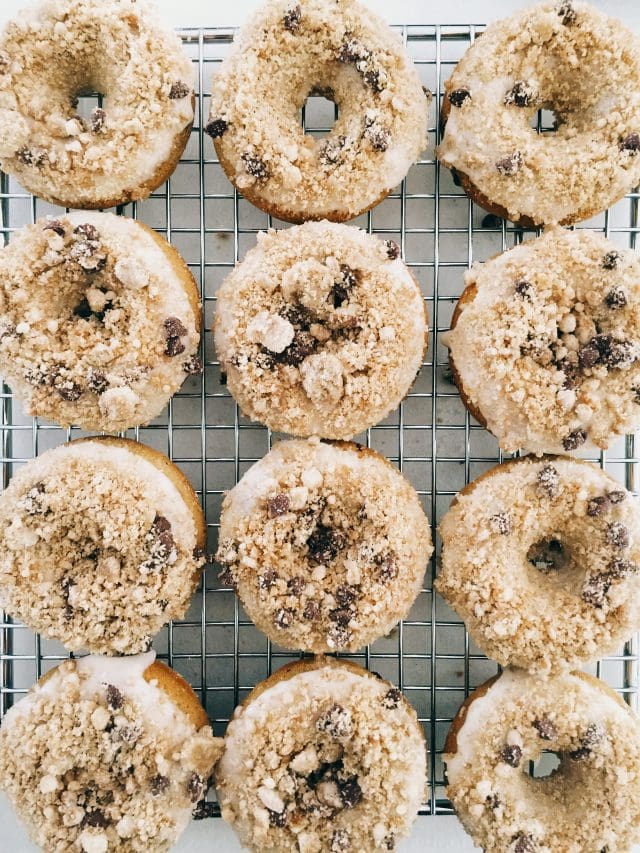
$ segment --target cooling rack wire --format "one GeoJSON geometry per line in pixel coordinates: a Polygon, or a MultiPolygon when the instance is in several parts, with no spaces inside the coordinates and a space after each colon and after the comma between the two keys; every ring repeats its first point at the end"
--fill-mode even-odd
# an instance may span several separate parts
{"type": "MultiPolygon", "coordinates": [[[[412,481],[435,528],[456,492],[502,458],[495,440],[467,414],[450,379],[440,335],[447,329],[468,266],[536,235],[489,216],[470,203],[449,172],[434,161],[433,150],[439,134],[437,117],[444,83],[459,57],[482,29],[479,25],[424,26],[399,28],[424,83],[434,94],[427,151],[395,193],[354,223],[397,243],[422,288],[432,328],[426,362],[409,396],[395,413],[357,439],[387,456],[412,481]]],[[[255,243],[257,231],[279,224],[249,205],[228,183],[217,161],[211,141],[201,132],[208,113],[208,92],[213,73],[230,48],[234,30],[226,29],[180,30],[184,46],[194,63],[198,95],[195,125],[185,154],[172,178],[145,202],[118,208],[120,214],[141,219],[167,237],[184,256],[203,291],[203,328],[211,327],[217,288],[233,266],[255,243]]],[[[459,618],[431,590],[436,567],[435,556],[425,575],[425,585],[407,619],[391,635],[351,657],[399,685],[419,715],[430,749],[430,783],[422,814],[452,813],[444,792],[441,752],[450,722],[469,691],[496,672],[497,665],[487,660],[470,640],[459,618]]],[[[209,551],[215,551],[221,499],[255,460],[264,456],[277,436],[242,417],[222,382],[210,334],[203,334],[204,376],[189,378],[161,417],[148,426],[131,431],[129,435],[168,454],[186,474],[204,503],[209,529],[209,551]]],[[[159,655],[190,681],[205,705],[217,734],[221,734],[232,712],[255,683],[295,656],[270,644],[240,608],[232,591],[219,586],[218,567],[209,566],[184,620],[171,624],[153,642],[159,655]]],[[[34,681],[67,656],[60,644],[40,638],[5,614],[0,620],[0,718],[34,681]]],[[[0,489],[4,489],[19,466],[34,456],[83,433],[25,417],[6,385],[0,388],[0,489]]],[[[15,229],[57,209],[29,195],[4,173],[0,178],[0,229],[5,243],[15,229]]],[[[637,636],[616,654],[592,668],[637,708],[639,669],[637,636]]],[[[582,226],[600,230],[620,245],[635,248],[638,232],[638,192],[633,192],[609,211],[582,226]]],[[[595,460],[634,492],[638,465],[634,436],[627,436],[595,460]]],[[[334,122],[335,105],[312,97],[300,116],[308,133],[322,136],[334,122]]],[[[98,96],[83,98],[80,109],[87,113],[100,100],[98,96]]],[[[551,115],[538,115],[537,130],[550,130],[551,115]]]]}

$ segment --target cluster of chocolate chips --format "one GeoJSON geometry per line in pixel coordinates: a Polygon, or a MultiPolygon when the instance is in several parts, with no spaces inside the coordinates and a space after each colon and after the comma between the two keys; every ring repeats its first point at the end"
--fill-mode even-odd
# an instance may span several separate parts
{"type": "Polygon", "coordinates": [[[610,562],[605,570],[591,575],[585,582],[582,589],[581,597],[588,604],[598,609],[604,607],[611,587],[625,578],[640,571],[640,567],[631,561],[620,559],[615,559],[610,562]]]}
{"type": "Polygon", "coordinates": [[[337,60],[342,63],[353,65],[362,77],[365,86],[377,93],[383,92],[387,85],[387,80],[385,72],[377,66],[373,53],[360,41],[351,34],[346,34],[345,38],[337,53],[337,60]]]}
{"type": "Polygon", "coordinates": [[[300,29],[302,18],[302,11],[300,5],[296,5],[286,12],[283,18],[283,25],[285,29],[292,33],[297,33],[300,29]]]}
{"type": "Polygon", "coordinates": [[[504,105],[513,105],[517,107],[524,108],[532,106],[536,98],[536,93],[531,84],[525,81],[517,81],[511,89],[505,94],[504,101],[504,105]]]}
{"type": "Polygon", "coordinates": [[[39,167],[43,165],[48,158],[47,152],[43,149],[35,147],[30,147],[25,145],[20,147],[15,153],[15,158],[24,165],[32,167],[39,167]]]}
{"type": "Polygon", "coordinates": [[[147,556],[140,567],[141,572],[145,573],[161,571],[176,555],[177,551],[171,524],[166,517],[156,514],[155,518],[149,531],[145,537],[145,545],[147,549],[147,556]]]}

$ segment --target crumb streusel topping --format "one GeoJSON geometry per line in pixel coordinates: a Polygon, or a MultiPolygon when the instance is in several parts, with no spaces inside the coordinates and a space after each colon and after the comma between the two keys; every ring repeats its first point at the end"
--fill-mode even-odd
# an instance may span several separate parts
{"type": "Polygon", "coordinates": [[[228,387],[245,413],[276,430],[296,435],[321,435],[328,438],[349,438],[384,418],[406,396],[422,363],[427,334],[425,309],[419,287],[400,257],[399,247],[352,227],[321,222],[258,235],[258,244],[226,279],[219,292],[214,332],[221,369],[228,374],[228,387]]]}
{"type": "Polygon", "coordinates": [[[64,643],[71,650],[87,649],[102,653],[135,653],[147,648],[151,637],[171,619],[183,617],[205,556],[198,548],[196,528],[191,511],[168,477],[145,459],[131,451],[96,441],[84,441],[59,447],[32,460],[17,473],[0,499],[0,605],[33,629],[64,643]]]}
{"type": "Polygon", "coordinates": [[[30,414],[45,417],[64,425],[77,424],[86,428],[114,432],[151,421],[180,387],[188,373],[199,371],[199,318],[195,316],[187,288],[196,288],[187,268],[168,244],[159,244],[143,226],[132,220],[103,213],[73,212],[56,219],[42,219],[14,234],[10,244],[0,251],[0,371],[30,414]]]}
{"type": "Polygon", "coordinates": [[[141,853],[168,851],[185,828],[198,801],[205,795],[213,768],[223,749],[223,740],[214,738],[208,725],[199,730],[154,681],[147,682],[142,674],[154,660],[154,652],[131,658],[86,658],[64,662],[48,680],[38,684],[6,714],[0,732],[0,784],[26,825],[33,840],[45,850],[58,853],[63,851],[141,853]]]}
{"type": "Polygon", "coordinates": [[[503,450],[512,452],[520,448],[533,452],[569,452],[581,449],[606,448],[614,437],[631,431],[640,421],[640,260],[635,252],[621,249],[597,233],[552,228],[537,239],[518,246],[468,271],[458,321],[445,338],[464,397],[477,407],[503,450]]]}
{"type": "Polygon", "coordinates": [[[586,462],[559,457],[547,457],[541,460],[527,458],[500,465],[459,495],[439,526],[443,541],[442,566],[436,585],[449,604],[461,615],[474,639],[487,655],[503,665],[511,664],[540,672],[578,666],[616,651],[640,626],[640,506],[637,500],[605,472],[586,462]]]}
{"type": "Polygon", "coordinates": [[[395,850],[396,842],[407,836],[425,792],[426,762],[424,739],[415,713],[396,688],[384,680],[353,672],[337,665],[300,673],[271,687],[237,711],[227,730],[224,755],[216,770],[216,785],[224,818],[232,824],[246,848],[261,853],[308,853],[385,850],[395,850]]]}
{"type": "Polygon", "coordinates": [[[433,549],[429,525],[417,495],[407,480],[383,458],[355,444],[331,445],[312,440],[282,442],[252,468],[224,499],[217,559],[223,566],[222,579],[234,587],[255,624],[280,646],[318,652],[356,650],[389,632],[401,618],[406,616],[421,588],[427,563],[433,549]]]}
{"type": "Polygon", "coordinates": [[[115,198],[139,198],[141,189],[171,155],[176,139],[193,122],[193,69],[176,35],[159,23],[147,0],[47,0],[19,11],[0,36],[0,165],[38,196],[68,203],[75,207],[115,198]],[[78,96],[94,90],[104,94],[104,103],[85,118],[78,113],[78,96]]]}
{"type": "Polygon", "coordinates": [[[457,752],[445,754],[452,746],[448,740],[444,755],[448,782],[447,792],[463,824],[477,845],[494,853],[576,853],[630,850],[640,839],[640,722],[630,709],[608,692],[607,686],[573,673],[542,680],[519,670],[506,670],[484,695],[471,702],[457,737],[457,752]],[[538,762],[544,750],[555,753],[560,765],[545,778],[532,778],[528,772],[529,762],[538,762]]]}
{"type": "Polygon", "coordinates": [[[640,181],[640,39],[620,22],[585,3],[563,0],[543,3],[490,25],[460,60],[445,88],[449,102],[445,136],[437,152],[441,162],[467,176],[489,202],[504,209],[510,219],[528,218],[538,224],[569,223],[588,218],[610,206],[640,181]],[[539,109],[553,110],[556,121],[556,131],[538,135],[530,123],[539,109]]]}
{"type": "Polygon", "coordinates": [[[379,18],[355,0],[270,0],[262,5],[237,36],[233,50],[213,79],[210,115],[206,130],[214,139],[224,166],[233,181],[260,206],[274,207],[291,221],[328,218],[351,219],[370,207],[400,183],[426,145],[428,99],[399,37],[379,18]],[[297,114],[310,94],[320,94],[339,105],[340,115],[329,135],[319,140],[304,133],[297,114]]]}

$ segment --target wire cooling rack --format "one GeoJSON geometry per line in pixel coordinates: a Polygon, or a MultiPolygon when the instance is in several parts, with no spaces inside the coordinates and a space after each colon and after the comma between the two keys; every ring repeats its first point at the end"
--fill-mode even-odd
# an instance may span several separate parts
{"type": "MultiPolygon", "coordinates": [[[[483,260],[535,234],[488,216],[472,204],[434,158],[442,86],[456,62],[483,27],[463,26],[409,26],[400,30],[424,84],[434,95],[427,151],[395,193],[354,224],[401,244],[404,256],[423,289],[432,329],[427,359],[408,398],[390,417],[358,438],[396,463],[417,489],[434,528],[456,492],[502,458],[495,440],[466,414],[448,372],[446,353],[438,338],[448,328],[455,301],[463,287],[463,273],[473,261],[483,260]]],[[[230,186],[217,162],[211,141],[200,132],[208,113],[208,94],[211,77],[231,46],[232,29],[181,30],[184,47],[193,60],[199,96],[194,129],[184,157],[172,178],[146,201],[121,208],[118,213],[139,218],[168,238],[184,256],[203,291],[203,329],[211,327],[217,288],[235,264],[254,245],[258,230],[281,225],[252,207],[230,186]]],[[[418,713],[431,751],[429,796],[423,814],[451,813],[444,791],[441,752],[448,726],[467,693],[498,670],[472,644],[460,620],[432,591],[436,557],[427,570],[424,587],[409,616],[390,636],[351,657],[399,685],[418,713]]],[[[203,334],[204,376],[190,378],[159,419],[129,435],[166,453],[181,467],[201,497],[207,514],[210,551],[215,551],[222,496],[270,446],[276,435],[242,417],[221,381],[210,332],[203,334]]],[[[217,733],[221,734],[235,706],[258,681],[295,656],[270,644],[242,611],[232,591],[219,587],[217,567],[209,566],[184,620],[170,625],[153,642],[158,654],[189,680],[204,703],[217,733]]],[[[0,623],[0,717],[37,679],[67,656],[61,645],[40,638],[5,614],[0,623]]],[[[83,433],[25,417],[5,385],[0,392],[0,486],[5,489],[14,471],[29,458],[83,433]]],[[[15,229],[57,209],[29,195],[7,175],[0,176],[0,230],[6,243],[15,229]]],[[[638,642],[636,637],[615,655],[592,669],[637,706],[639,674],[638,642]]],[[[602,231],[623,246],[636,247],[639,193],[634,192],[606,213],[584,225],[602,231]]],[[[632,435],[595,459],[629,488],[635,491],[638,461],[632,435]]],[[[335,104],[312,97],[300,116],[308,133],[325,134],[335,119],[335,104]]],[[[550,130],[550,115],[538,116],[537,130],[550,130]]],[[[83,99],[82,112],[95,105],[97,96],[83,99]]]]}

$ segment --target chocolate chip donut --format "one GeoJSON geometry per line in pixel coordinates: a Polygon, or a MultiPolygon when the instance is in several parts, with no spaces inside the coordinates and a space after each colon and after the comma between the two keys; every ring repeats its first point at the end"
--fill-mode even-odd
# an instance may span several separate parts
{"type": "Polygon", "coordinates": [[[237,831],[244,849],[264,853],[336,853],[395,849],[396,842],[408,834],[425,793],[426,752],[423,732],[413,709],[394,685],[353,664],[323,657],[289,664],[258,685],[236,711],[227,729],[224,754],[216,769],[216,785],[223,816],[237,831]]]}
{"type": "Polygon", "coordinates": [[[400,38],[377,16],[354,0],[267,0],[237,35],[233,50],[214,77],[209,121],[204,130],[213,138],[220,162],[230,180],[254,205],[280,219],[297,223],[313,219],[348,220],[375,206],[401,181],[426,146],[428,100],[400,38]],[[300,124],[299,111],[310,95],[321,95],[337,104],[340,115],[329,134],[318,140],[305,133],[300,124]]]}
{"type": "Polygon", "coordinates": [[[444,747],[449,796],[465,829],[480,848],[495,853],[601,853],[631,850],[640,840],[640,722],[631,709],[604,683],[579,671],[544,680],[519,670],[509,670],[482,685],[464,703],[452,725],[444,747]],[[527,773],[530,763],[541,760],[556,768],[542,778],[539,768],[534,778],[527,773]]]}
{"type": "Polygon", "coordinates": [[[640,100],[637,95],[640,80],[640,40],[626,26],[585,3],[562,0],[542,3],[489,26],[465,53],[446,84],[441,117],[447,126],[437,156],[443,164],[455,170],[469,198],[491,212],[524,225],[560,223],[567,224],[586,219],[609,207],[640,182],[640,100]],[[538,110],[552,110],[555,116],[554,132],[536,133],[531,124],[538,110]]]}
{"type": "Polygon", "coordinates": [[[167,851],[186,828],[195,805],[204,796],[212,770],[224,747],[222,740],[213,737],[206,715],[191,687],[178,674],[156,660],[154,651],[138,656],[123,658],[87,657],[66,661],[45,675],[5,716],[0,733],[0,787],[8,796],[34,842],[47,851],[68,850],[101,853],[112,850],[145,853],[167,851]]]}
{"type": "Polygon", "coordinates": [[[304,436],[317,434],[327,438],[347,439],[384,419],[408,392],[422,363],[427,341],[426,311],[419,286],[400,257],[399,247],[352,227],[321,222],[258,235],[258,244],[226,279],[219,291],[214,329],[216,349],[229,389],[245,414],[277,431],[304,436]]]}
{"type": "Polygon", "coordinates": [[[189,373],[202,371],[199,355],[200,305],[196,285],[186,263],[164,239],[140,222],[106,213],[73,212],[56,219],[42,219],[14,234],[11,243],[0,251],[0,371],[29,414],[47,418],[65,426],[76,424],[87,429],[117,432],[150,421],[159,414],[189,373]]]}
{"type": "Polygon", "coordinates": [[[472,637],[488,656],[500,662],[540,671],[576,666],[614,652],[640,627],[640,504],[610,476],[590,463],[563,457],[514,459],[495,467],[465,488],[457,497],[439,526],[443,542],[442,565],[436,588],[465,621],[472,637]]]}
{"type": "Polygon", "coordinates": [[[224,499],[217,558],[224,566],[221,578],[237,590],[241,602],[257,626],[280,646],[316,652],[356,650],[388,633],[409,611],[420,590],[432,546],[429,525],[414,489],[395,467],[374,451],[351,443],[328,444],[313,439],[282,442],[251,468],[224,499]]]}
{"type": "Polygon", "coordinates": [[[552,228],[538,239],[520,245],[472,269],[465,276],[466,287],[458,303],[444,342],[449,347],[452,372],[463,401],[473,416],[494,434],[503,450],[511,452],[521,448],[534,453],[605,449],[614,438],[632,430],[640,423],[640,261],[636,253],[621,249],[596,233],[552,228]]]}
{"type": "Polygon", "coordinates": [[[151,637],[171,619],[183,617],[200,575],[206,541],[206,524],[197,497],[183,474],[161,453],[129,440],[99,437],[77,440],[43,454],[20,469],[0,498],[0,607],[46,636],[60,640],[71,650],[85,649],[101,653],[133,653],[147,648],[151,637]]]}
{"type": "Polygon", "coordinates": [[[16,177],[27,190],[57,205],[79,208],[106,208],[146,197],[172,174],[187,143],[194,117],[193,69],[176,35],[159,22],[146,0],[44,0],[40,4],[20,11],[0,35],[0,168],[16,177]],[[85,118],[78,112],[78,97],[96,91],[104,95],[104,102],[85,118]]]}

